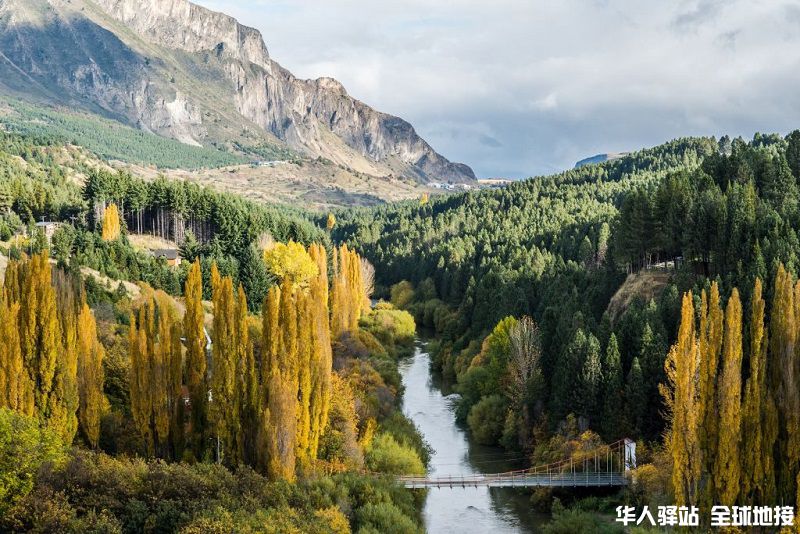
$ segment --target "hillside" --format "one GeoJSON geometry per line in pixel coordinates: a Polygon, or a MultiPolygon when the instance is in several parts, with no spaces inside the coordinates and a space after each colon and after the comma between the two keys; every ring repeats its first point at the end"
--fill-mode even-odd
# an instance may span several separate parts
{"type": "Polygon", "coordinates": [[[74,0],[7,0],[0,5],[0,91],[32,102],[77,109],[190,145],[234,152],[251,159],[263,159],[264,147],[271,153],[285,154],[288,149],[311,159],[321,158],[347,169],[351,175],[368,175],[385,181],[392,177],[420,182],[435,181],[470,182],[476,177],[468,166],[451,162],[434,151],[406,121],[377,111],[349,96],[340,83],[331,79],[299,80],[271,58],[260,34],[224,14],[212,12],[183,0],[74,0]]]}

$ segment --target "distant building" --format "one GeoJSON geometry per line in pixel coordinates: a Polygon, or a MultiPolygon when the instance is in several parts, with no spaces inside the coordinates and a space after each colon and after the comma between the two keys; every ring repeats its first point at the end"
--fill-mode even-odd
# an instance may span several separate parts
{"type": "Polygon", "coordinates": [[[501,178],[490,178],[486,179],[478,179],[479,186],[483,188],[501,188],[512,183],[513,180],[501,178]]]}
{"type": "Polygon", "coordinates": [[[182,260],[179,251],[176,249],[157,249],[151,251],[152,255],[156,258],[163,258],[166,260],[167,264],[173,267],[180,265],[182,260]]]}
{"type": "Polygon", "coordinates": [[[61,223],[49,221],[42,221],[36,223],[36,228],[42,230],[49,244],[50,243],[54,233],[60,227],[61,223]]]}

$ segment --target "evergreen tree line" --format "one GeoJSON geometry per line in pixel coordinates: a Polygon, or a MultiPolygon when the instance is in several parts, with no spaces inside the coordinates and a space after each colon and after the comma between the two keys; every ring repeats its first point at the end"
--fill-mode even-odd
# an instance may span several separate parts
{"type": "Polygon", "coordinates": [[[135,178],[125,171],[112,172],[97,170],[89,174],[84,187],[84,197],[92,208],[91,219],[97,224],[101,224],[106,206],[112,203],[117,206],[131,233],[150,233],[182,244],[190,234],[202,245],[211,245],[224,254],[239,258],[252,242],[263,233],[268,233],[277,241],[285,242],[291,239],[307,245],[313,242],[326,243],[326,233],[304,218],[301,212],[289,208],[256,204],[234,195],[219,193],[189,182],[167,180],[162,177],[150,182],[135,178]]]}
{"type": "Polygon", "coordinates": [[[757,136],[752,143],[724,138],[719,142],[719,149],[707,157],[698,169],[669,175],[655,187],[637,189],[627,195],[621,205],[619,217],[614,229],[613,250],[620,263],[634,270],[664,261],[684,262],[703,275],[724,277],[727,284],[750,288],[754,277],[767,278],[767,268],[781,262],[793,269],[797,263],[799,206],[800,158],[800,131],[796,131],[784,138],[777,136],[757,136]]]}
{"type": "Polygon", "coordinates": [[[780,264],[775,275],[770,304],[767,308],[761,280],[756,278],[748,307],[744,307],[738,290],[733,288],[724,306],[716,283],[698,297],[690,293],[683,295],[678,336],[668,355],[665,365],[667,380],[661,389],[668,409],[668,430],[665,441],[672,465],[672,483],[676,502],[680,504],[722,505],[747,504],[753,505],[796,504],[798,497],[798,479],[800,471],[800,398],[797,387],[800,371],[799,318],[800,282],[780,264]]]}
{"type": "Polygon", "coordinates": [[[666,380],[664,359],[677,334],[683,291],[708,291],[715,277],[723,287],[742,287],[745,302],[757,276],[773,287],[769,275],[780,262],[796,270],[797,179],[800,131],[786,136],[756,135],[752,141],[703,139],[681,140],[633,154],[621,160],[515,184],[503,190],[432,198],[427,205],[410,204],[338,213],[333,237],[357,244],[378,268],[380,287],[408,279],[410,283],[392,286],[392,302],[413,312],[418,323],[435,328],[442,338],[435,363],[457,383],[462,398],[458,413],[465,421],[480,402],[484,402],[473,421],[493,421],[489,441],[514,447],[534,445],[543,428],[553,432],[572,413],[581,427],[596,430],[608,441],[629,435],[657,441],[664,428],[664,402],[658,386],[666,380]],[[541,345],[540,376],[534,394],[527,397],[527,421],[520,429],[517,418],[508,416],[512,403],[501,387],[505,366],[493,367],[490,361],[507,362],[511,352],[503,348],[501,357],[486,358],[488,335],[508,317],[521,317],[530,315],[538,325],[541,345]],[[649,296],[635,295],[622,305],[610,301],[629,273],[664,262],[658,280],[649,296]]]}

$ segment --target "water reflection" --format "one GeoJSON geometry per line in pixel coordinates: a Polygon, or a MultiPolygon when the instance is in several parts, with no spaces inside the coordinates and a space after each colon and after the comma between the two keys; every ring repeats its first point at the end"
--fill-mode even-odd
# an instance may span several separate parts
{"type": "MultiPolygon", "coordinates": [[[[478,473],[502,472],[524,466],[519,454],[471,443],[465,431],[456,425],[454,410],[454,396],[445,396],[439,384],[430,374],[430,357],[420,343],[413,357],[400,363],[400,370],[405,388],[403,410],[415,422],[434,451],[429,473],[439,476],[460,476],[478,473]]],[[[429,490],[424,510],[425,525],[430,533],[508,533],[537,532],[536,526],[545,522],[548,517],[532,512],[528,492],[520,489],[479,488],[445,488],[429,490]]]]}

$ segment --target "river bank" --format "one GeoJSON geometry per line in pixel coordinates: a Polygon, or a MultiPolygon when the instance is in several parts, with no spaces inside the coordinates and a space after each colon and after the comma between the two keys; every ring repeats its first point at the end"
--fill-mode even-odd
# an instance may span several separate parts
{"type": "MultiPolygon", "coordinates": [[[[434,451],[430,458],[429,471],[431,475],[465,475],[506,471],[523,467],[525,459],[519,453],[509,453],[498,448],[482,446],[472,442],[467,432],[457,424],[453,405],[454,397],[448,395],[435,375],[431,372],[430,357],[423,341],[418,339],[413,357],[400,361],[399,369],[404,387],[403,411],[417,426],[434,451]]],[[[480,487],[482,488],[445,488],[428,490],[423,512],[426,528],[431,534],[450,533],[506,533],[511,534],[537,532],[539,527],[549,520],[548,515],[535,512],[530,502],[530,492],[523,490],[480,487]]]]}

